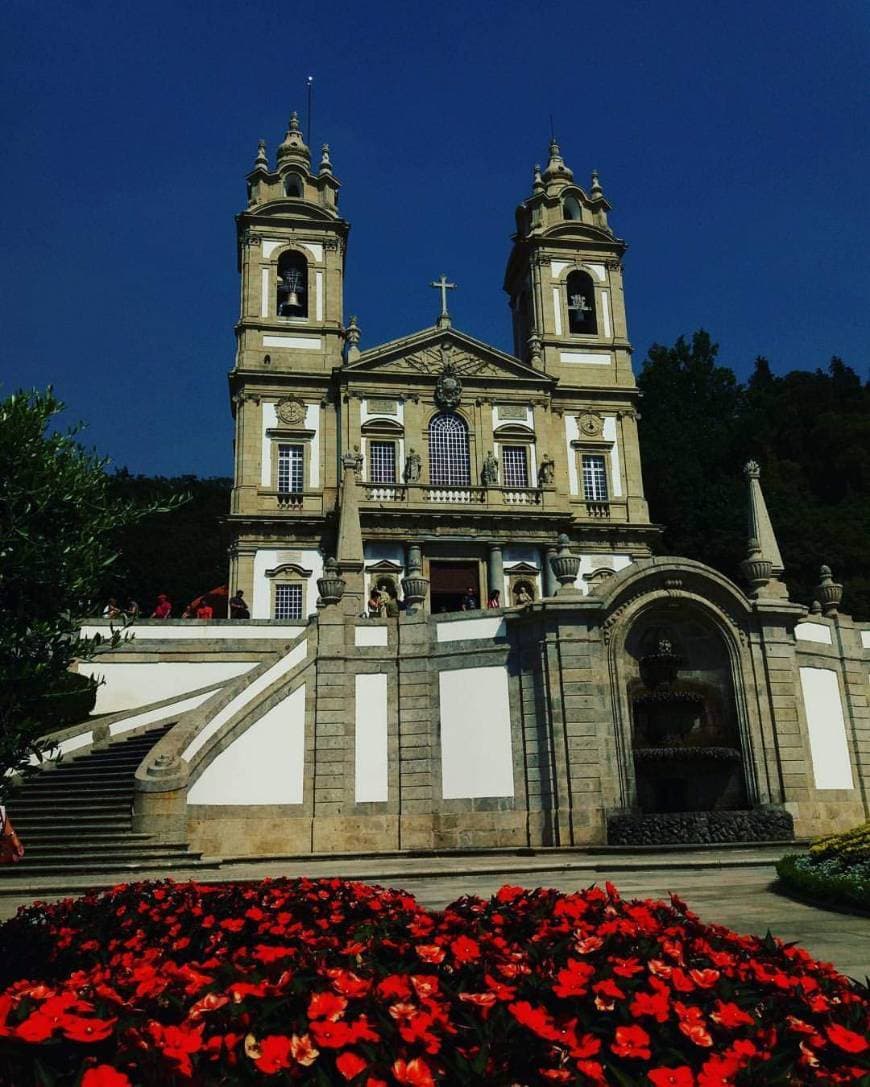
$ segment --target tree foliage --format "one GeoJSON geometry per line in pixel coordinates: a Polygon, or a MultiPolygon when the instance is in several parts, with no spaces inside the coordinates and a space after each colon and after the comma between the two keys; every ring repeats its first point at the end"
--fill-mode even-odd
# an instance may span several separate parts
{"type": "MultiPolygon", "coordinates": [[[[97,591],[118,557],[113,541],[117,531],[159,511],[160,505],[143,506],[131,499],[119,499],[112,491],[103,460],[77,442],[78,427],[63,432],[51,429],[64,405],[49,391],[18,392],[0,402],[0,769],[23,767],[40,748],[36,741],[43,728],[40,718],[40,699],[65,685],[71,662],[94,654],[94,640],[80,638],[78,618],[92,612],[97,591]]],[[[5,779],[0,775],[0,796],[5,779]]]]}
{"type": "Polygon", "coordinates": [[[742,384],[718,359],[718,347],[705,331],[697,331],[689,343],[681,336],[672,347],[652,345],[638,381],[644,396],[639,430],[646,491],[653,520],[665,526],[659,551],[699,559],[739,581],[739,561],[744,557],[746,544],[746,494],[741,465],[753,458],[762,466],[762,486],[786,566],[785,576],[792,598],[810,604],[821,564],[826,562],[845,585],[844,610],[858,618],[870,618],[870,385],[837,357],[825,369],[774,375],[766,358],[757,358],[751,379],[742,384]]]}
{"type": "Polygon", "coordinates": [[[232,479],[218,477],[202,479],[191,475],[170,478],[133,475],[122,469],[109,478],[110,493],[119,501],[163,507],[185,494],[187,500],[163,513],[151,513],[135,524],[120,526],[112,539],[120,557],[101,582],[101,598],[116,597],[122,608],[130,598],[138,603],[143,615],[151,615],[158,593],[166,593],[173,606],[173,616],[178,617],[186,605],[199,596],[228,582],[228,532],[224,522],[229,509],[232,479]]]}

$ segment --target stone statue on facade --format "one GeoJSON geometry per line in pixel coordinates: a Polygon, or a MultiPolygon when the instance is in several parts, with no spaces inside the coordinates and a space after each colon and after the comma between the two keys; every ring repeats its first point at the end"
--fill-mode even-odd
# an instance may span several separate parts
{"type": "Polygon", "coordinates": [[[422,462],[420,456],[412,447],[406,459],[403,475],[405,483],[410,483],[419,482],[421,475],[422,462]]]}
{"type": "Polygon", "coordinates": [[[538,469],[538,487],[551,486],[554,480],[555,464],[554,460],[545,452],[538,469]]]}
{"type": "Polygon", "coordinates": [[[483,486],[494,486],[498,484],[499,472],[498,462],[491,450],[485,456],[481,473],[481,478],[483,486]]]}

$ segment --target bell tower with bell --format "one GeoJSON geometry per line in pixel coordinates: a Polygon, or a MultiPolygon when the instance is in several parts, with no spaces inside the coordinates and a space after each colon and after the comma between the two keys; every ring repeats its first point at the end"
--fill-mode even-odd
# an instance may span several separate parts
{"type": "Polygon", "coordinates": [[[532,194],[516,208],[516,232],[504,282],[512,312],[515,355],[544,368],[563,382],[587,385],[634,385],[623,297],[621,260],[627,244],[615,235],[608,224],[609,206],[596,171],[587,190],[575,182],[573,172],[565,163],[556,140],[551,139],[547,167],[534,166],[532,194]]]}
{"type": "Polygon", "coordinates": [[[237,254],[242,286],[236,369],[261,371],[265,365],[273,372],[304,369],[327,371],[340,363],[342,347],[342,292],[348,223],[338,214],[339,183],[333,174],[328,145],[323,145],[318,169],[314,173],[297,115],[292,113],[285,138],[278,147],[274,169],[270,166],[264,140],[260,142],[252,171],[247,178],[247,208],[237,216],[237,254]]]}
{"type": "Polygon", "coordinates": [[[236,216],[238,269],[241,277],[241,314],[235,329],[237,341],[235,364],[229,376],[235,431],[235,478],[229,522],[232,530],[230,584],[248,593],[253,617],[312,612],[316,601],[316,581],[322,571],[321,541],[326,511],[333,508],[338,483],[336,457],[336,411],[331,392],[333,370],[341,366],[346,339],[352,338],[343,325],[343,283],[349,225],[338,210],[340,184],[333,172],[328,145],[323,144],[319,164],[315,169],[295,112],[272,163],[261,139],[247,183],[247,208],[236,216]]]}

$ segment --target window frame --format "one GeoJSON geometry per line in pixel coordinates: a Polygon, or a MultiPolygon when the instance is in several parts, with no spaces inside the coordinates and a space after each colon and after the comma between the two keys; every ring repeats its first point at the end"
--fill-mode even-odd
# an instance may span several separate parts
{"type": "Polygon", "coordinates": [[[274,581],[272,585],[270,614],[273,619],[285,621],[304,621],[305,615],[307,583],[299,579],[274,581]],[[299,589],[299,615],[279,615],[279,597],[283,589],[299,589]]]}
{"type": "Polygon", "coordinates": [[[310,442],[296,441],[279,438],[274,440],[273,475],[273,483],[275,492],[279,495],[304,495],[308,468],[306,450],[310,442]],[[291,487],[286,490],[281,490],[281,452],[283,448],[290,449],[298,449],[300,453],[299,462],[301,487],[297,490],[291,487]]]}
{"type": "Polygon", "coordinates": [[[369,484],[377,486],[395,486],[399,484],[399,443],[393,438],[373,437],[368,439],[367,476],[369,484]],[[376,464],[375,448],[379,446],[392,449],[392,479],[376,478],[375,470],[376,464]]]}
{"type": "MultiPolygon", "coordinates": [[[[610,462],[609,453],[602,451],[581,451],[580,456],[579,474],[583,500],[588,503],[594,503],[609,504],[611,500],[610,462]],[[603,494],[589,494],[587,488],[587,480],[586,461],[599,461],[601,473],[600,481],[603,486],[603,494]]],[[[593,484],[593,491],[595,479],[594,475],[590,474],[590,480],[593,484]]]]}
{"type": "Polygon", "coordinates": [[[471,429],[467,422],[459,412],[442,411],[435,414],[430,418],[427,430],[428,474],[430,486],[448,488],[452,487],[465,488],[472,486],[471,465],[471,429]],[[454,420],[460,425],[453,427],[444,426],[440,428],[443,432],[443,449],[437,450],[433,445],[433,426],[442,422],[446,424],[449,420],[454,420]],[[458,450],[464,461],[457,466],[452,458],[458,450]],[[451,429],[454,435],[462,435],[456,442],[451,438],[451,429]],[[462,444],[464,438],[464,449],[459,448],[462,444]],[[446,473],[441,471],[446,467],[446,473]]]}
{"type": "Polygon", "coordinates": [[[525,490],[532,486],[530,471],[530,442],[523,443],[500,443],[502,486],[507,489],[516,490],[525,490]],[[508,453],[521,455],[523,481],[518,481],[509,479],[508,453]]]}

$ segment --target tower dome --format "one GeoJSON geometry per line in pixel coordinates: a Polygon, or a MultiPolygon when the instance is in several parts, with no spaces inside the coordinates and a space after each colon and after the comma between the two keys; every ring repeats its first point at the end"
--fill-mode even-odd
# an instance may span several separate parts
{"type": "Polygon", "coordinates": [[[278,169],[294,164],[303,165],[306,170],[310,169],[310,152],[303,138],[298,119],[298,114],[294,111],[291,115],[287,132],[284,139],[277,149],[277,163],[278,169]]]}

